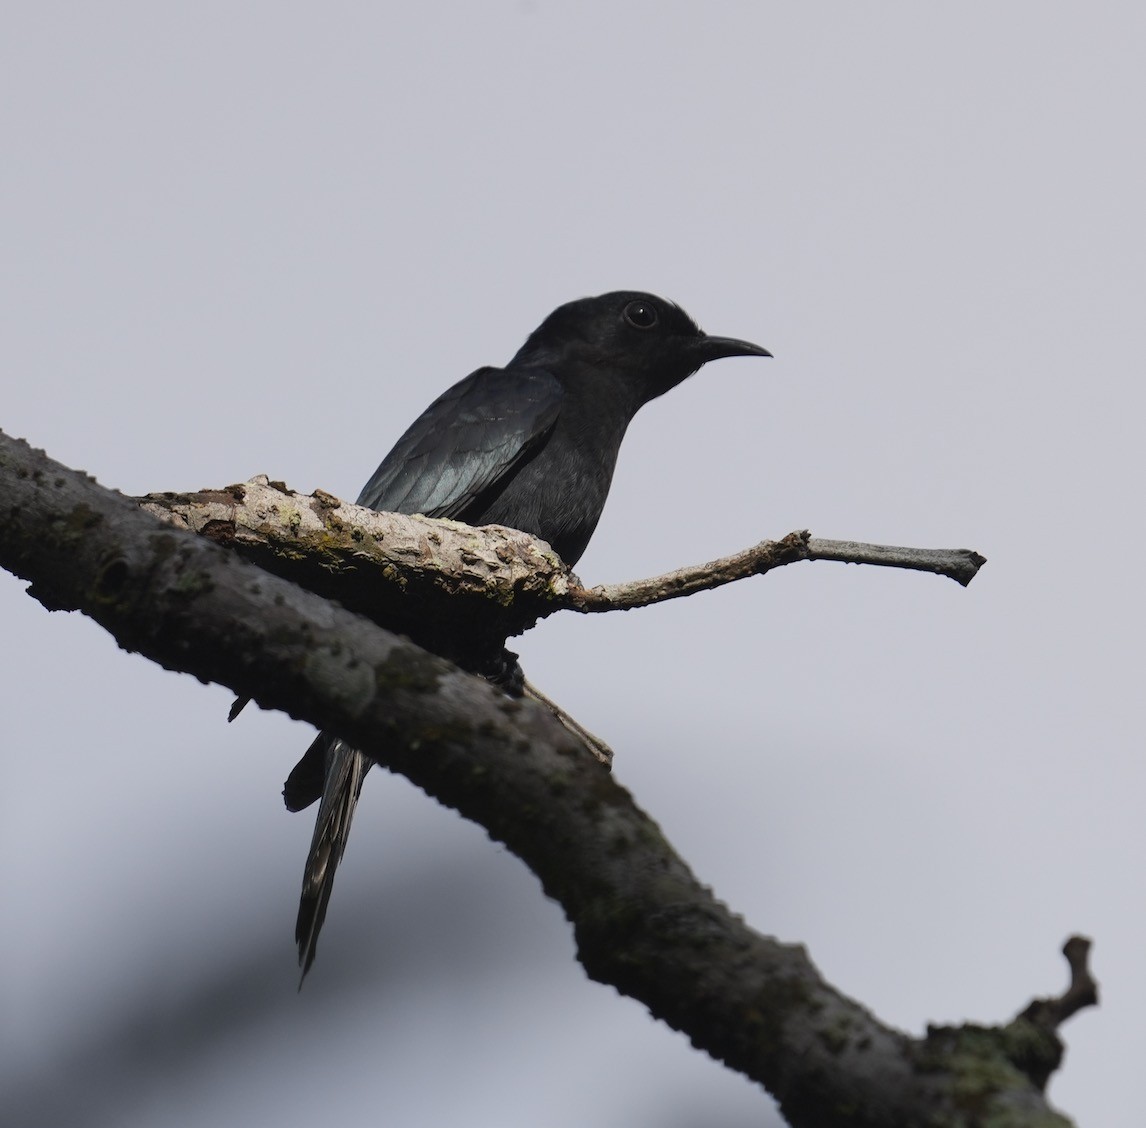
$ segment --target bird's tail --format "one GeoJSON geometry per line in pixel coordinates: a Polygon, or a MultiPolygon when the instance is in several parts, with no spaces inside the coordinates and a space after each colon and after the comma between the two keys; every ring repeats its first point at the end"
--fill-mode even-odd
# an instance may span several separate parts
{"type": "MultiPolygon", "coordinates": [[[[295,933],[301,970],[300,986],[314,960],[318,936],[324,921],[336,871],[344,852],[354,812],[365,776],[374,761],[338,738],[320,734],[291,776],[292,781],[303,766],[316,760],[325,763],[325,777],[313,836],[305,868],[295,933]]],[[[287,781],[286,797],[291,807],[291,780],[287,781]]]]}

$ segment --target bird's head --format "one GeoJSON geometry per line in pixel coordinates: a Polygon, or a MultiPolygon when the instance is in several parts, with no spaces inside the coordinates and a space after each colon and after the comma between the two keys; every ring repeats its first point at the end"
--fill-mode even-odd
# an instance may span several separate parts
{"type": "Polygon", "coordinates": [[[618,291],[571,302],[556,309],[529,338],[512,363],[545,367],[561,379],[575,379],[581,373],[601,374],[626,385],[636,397],[634,408],[674,388],[710,360],[734,356],[772,356],[765,348],[744,340],[708,335],[674,302],[640,291],[618,291]]]}

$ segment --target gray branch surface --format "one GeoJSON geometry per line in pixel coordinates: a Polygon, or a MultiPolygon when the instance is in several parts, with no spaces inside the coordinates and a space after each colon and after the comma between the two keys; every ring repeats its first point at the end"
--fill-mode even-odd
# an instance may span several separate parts
{"type": "Polygon", "coordinates": [[[260,476],[245,483],[191,494],[148,494],[139,503],[151,513],[238,550],[249,560],[435,647],[425,627],[448,619],[455,629],[482,631],[502,638],[518,634],[555,611],[604,612],[636,608],[714,588],[800,561],[829,560],[926,571],[948,576],[966,587],[986,559],[967,549],[915,549],[815,538],[800,530],[714,561],[644,580],[586,589],[548,546],[519,531],[492,525],[477,529],[454,521],[378,512],[338,500],[321,490],[305,496],[260,476]]]}
{"type": "Polygon", "coordinates": [[[920,1040],[893,1030],[824,981],[803,948],[757,934],[702,886],[633,799],[543,706],[503,696],[485,683],[341,606],[240,559],[237,553],[159,521],[138,504],[0,434],[0,565],[31,582],[31,593],[50,609],[81,610],[109,630],[123,647],[335,732],[477,823],[522,858],[565,911],[574,928],[580,961],[589,975],[635,998],[705,1051],[768,1088],[794,1128],[1067,1125],[1045,1100],[1043,1087],[1063,1055],[1056,1026],[1089,999],[1085,941],[1071,941],[1072,984],[1060,999],[1038,1001],[1001,1027],[933,1028],[920,1040]]]}

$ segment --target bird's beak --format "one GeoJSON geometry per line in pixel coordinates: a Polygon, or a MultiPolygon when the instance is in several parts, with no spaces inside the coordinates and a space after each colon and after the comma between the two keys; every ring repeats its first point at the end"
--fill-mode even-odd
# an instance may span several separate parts
{"type": "Polygon", "coordinates": [[[771,353],[759,345],[743,340],[733,338],[713,336],[705,334],[696,339],[695,349],[702,358],[702,363],[721,358],[736,356],[749,356],[772,357],[771,353]]]}

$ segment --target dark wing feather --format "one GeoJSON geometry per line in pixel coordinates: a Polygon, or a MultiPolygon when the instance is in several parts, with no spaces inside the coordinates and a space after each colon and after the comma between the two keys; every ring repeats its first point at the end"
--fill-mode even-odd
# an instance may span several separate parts
{"type": "MultiPolygon", "coordinates": [[[[505,477],[549,436],[560,410],[563,392],[557,380],[542,369],[507,370],[486,368],[477,370],[438,398],[407,430],[361,492],[357,503],[379,510],[465,519],[467,507],[505,477]]],[[[298,810],[322,795],[306,869],[295,930],[303,977],[312,964],[337,868],[343,853],[362,782],[373,761],[339,739],[321,732],[288,779],[283,793],[289,810],[298,810]]]]}
{"type": "Polygon", "coordinates": [[[547,437],[557,419],[563,394],[560,383],[545,370],[480,368],[436,399],[397,442],[360,494],[357,503],[377,510],[464,519],[466,507],[508,473],[547,437]]]}

